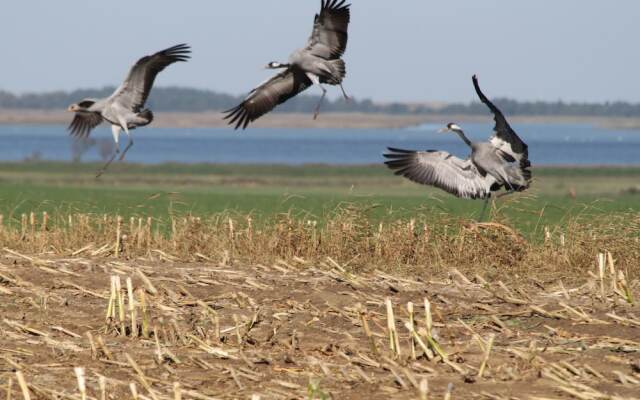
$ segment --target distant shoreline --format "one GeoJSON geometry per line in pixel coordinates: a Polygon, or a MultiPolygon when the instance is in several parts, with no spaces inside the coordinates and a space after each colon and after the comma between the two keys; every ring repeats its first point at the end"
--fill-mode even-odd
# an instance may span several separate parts
{"type": "MultiPolygon", "coordinates": [[[[467,115],[399,115],[368,113],[329,113],[321,114],[317,120],[312,120],[312,112],[306,113],[272,113],[258,120],[253,126],[259,128],[332,128],[355,129],[395,129],[409,127],[427,123],[444,124],[451,122],[491,122],[491,116],[467,115]]],[[[569,116],[508,116],[509,121],[515,124],[522,123],[551,123],[555,124],[572,123],[586,124],[611,129],[640,129],[640,117],[591,117],[569,116]]],[[[208,128],[227,127],[226,122],[219,111],[193,113],[179,112],[157,112],[153,125],[157,127],[170,128],[208,128]]],[[[0,109],[0,125],[17,124],[31,124],[35,125],[56,124],[67,125],[71,120],[71,114],[64,111],[13,109],[0,109]]]]}
{"type": "MultiPolygon", "coordinates": [[[[112,170],[127,171],[133,174],[142,173],[154,173],[161,170],[167,173],[175,174],[210,175],[239,174],[246,175],[255,174],[260,175],[272,173],[274,170],[283,173],[302,170],[331,172],[339,175],[349,171],[357,170],[365,175],[377,175],[373,171],[389,171],[382,163],[339,164],[319,163],[287,164],[275,162],[264,163],[248,162],[235,163],[231,162],[186,162],[164,161],[155,163],[125,162],[113,165],[112,170]]],[[[44,171],[51,173],[56,172],[82,171],[91,172],[104,165],[99,161],[82,161],[78,162],[41,159],[43,160],[0,161],[0,176],[9,175],[15,172],[44,171]]],[[[559,172],[568,173],[572,171],[585,172],[596,175],[622,171],[635,175],[640,175],[640,164],[571,164],[553,164],[533,165],[532,168],[540,173],[550,173],[559,172]]],[[[299,175],[296,172],[296,176],[303,177],[308,175],[299,175]]]]}

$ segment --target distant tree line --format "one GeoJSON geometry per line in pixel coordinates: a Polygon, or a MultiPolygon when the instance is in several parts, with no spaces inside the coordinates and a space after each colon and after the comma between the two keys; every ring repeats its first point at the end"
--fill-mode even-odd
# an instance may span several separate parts
{"type": "MultiPolygon", "coordinates": [[[[517,101],[500,97],[494,101],[507,115],[538,115],[549,116],[554,115],[573,116],[640,117],[640,104],[621,102],[591,103],[567,102],[517,101]]],[[[174,87],[157,87],[151,94],[148,105],[156,111],[196,112],[228,109],[242,101],[243,96],[235,96],[208,90],[174,87]]],[[[342,98],[326,102],[323,107],[323,111],[401,114],[447,114],[486,115],[487,108],[479,102],[450,104],[440,107],[400,103],[375,103],[368,99],[345,102],[342,98]]],[[[86,97],[106,97],[114,91],[113,86],[100,89],[77,90],[70,92],[54,92],[17,95],[4,91],[0,91],[0,109],[40,109],[44,110],[61,109],[86,97]]],[[[308,95],[297,97],[277,108],[277,112],[308,113],[317,103],[319,96],[308,95]]]]}

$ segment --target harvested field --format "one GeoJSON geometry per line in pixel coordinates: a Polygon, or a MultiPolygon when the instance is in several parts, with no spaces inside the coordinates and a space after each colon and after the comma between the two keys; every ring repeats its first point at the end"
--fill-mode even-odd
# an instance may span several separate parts
{"type": "Polygon", "coordinates": [[[2,283],[0,362],[3,389],[19,392],[18,380],[24,376],[25,389],[35,398],[82,398],[73,368],[82,368],[88,398],[129,398],[134,388],[140,398],[212,398],[407,398],[444,398],[446,390],[452,390],[451,398],[545,398],[616,399],[633,398],[640,388],[638,357],[640,351],[638,307],[629,305],[621,279],[610,279],[607,267],[602,288],[596,279],[578,287],[563,287],[557,284],[534,288],[511,286],[453,272],[448,277],[405,279],[382,273],[354,275],[330,259],[315,266],[302,262],[247,266],[204,263],[187,264],[168,261],[161,255],[130,261],[84,258],[33,258],[6,251],[0,268],[2,283]],[[107,317],[112,275],[120,288],[107,317]],[[430,303],[431,330],[425,310],[425,299],[430,303]],[[413,315],[407,312],[408,303],[413,302],[413,315]]]}
{"type": "Polygon", "coordinates": [[[634,399],[640,392],[640,323],[637,230],[632,215],[573,225],[563,233],[547,231],[540,243],[528,243],[507,225],[444,221],[445,229],[426,229],[421,221],[403,221],[363,231],[368,222],[341,214],[321,227],[290,219],[268,226],[254,228],[246,218],[182,218],[173,223],[170,232],[161,232],[148,220],[123,221],[114,216],[24,216],[20,224],[2,226],[0,241],[0,395],[5,398],[58,399],[295,399],[419,398],[424,399],[634,399]],[[354,250],[362,260],[353,257],[346,249],[354,250]]]}

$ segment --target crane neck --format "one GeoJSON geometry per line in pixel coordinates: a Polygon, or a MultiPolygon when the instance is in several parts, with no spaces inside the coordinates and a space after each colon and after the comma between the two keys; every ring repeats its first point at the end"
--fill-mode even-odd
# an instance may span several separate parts
{"type": "Polygon", "coordinates": [[[470,147],[472,147],[472,143],[466,136],[463,130],[454,129],[453,131],[470,147]]]}

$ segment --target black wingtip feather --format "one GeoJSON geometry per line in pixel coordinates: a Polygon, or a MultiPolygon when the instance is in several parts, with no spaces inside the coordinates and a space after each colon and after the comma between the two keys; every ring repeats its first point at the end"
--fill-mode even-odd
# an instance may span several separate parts
{"type": "Polygon", "coordinates": [[[222,118],[225,120],[226,120],[230,118],[237,112],[239,107],[238,106],[224,111],[222,113],[226,115],[222,118]]]}
{"type": "Polygon", "coordinates": [[[484,102],[490,108],[495,112],[494,108],[495,109],[497,109],[489,99],[485,96],[480,87],[477,75],[474,74],[472,77],[472,83],[473,81],[474,88],[477,94],[483,103],[484,102]]]}
{"type": "Polygon", "coordinates": [[[406,167],[409,163],[407,159],[399,159],[401,160],[396,160],[386,161],[384,164],[389,168],[393,170],[397,170],[397,169],[406,167]]]}
{"type": "MultiPolygon", "coordinates": [[[[481,101],[489,108],[494,115],[496,123],[496,133],[501,128],[508,130],[507,134],[512,136],[512,138],[502,138],[505,140],[509,141],[514,151],[524,155],[525,159],[528,158],[528,145],[521,140],[517,134],[513,131],[500,109],[485,96],[480,87],[477,75],[473,74],[472,79],[474,88],[481,101]]],[[[528,163],[528,159],[524,162],[528,163]]]]}
{"type": "Polygon", "coordinates": [[[416,152],[417,151],[411,150],[401,149],[392,147],[388,147],[387,149],[392,152],[399,153],[412,154],[416,152]]]}
{"type": "Polygon", "coordinates": [[[351,4],[345,4],[347,0],[322,0],[321,3],[321,11],[329,11],[333,12],[346,10],[347,12],[351,6],[351,4]]]}
{"type": "Polygon", "coordinates": [[[253,121],[250,117],[248,111],[244,108],[244,104],[241,104],[231,109],[223,112],[226,114],[223,118],[224,120],[228,120],[228,125],[234,126],[235,130],[241,129],[245,130],[252,121],[253,121]]]}
{"type": "Polygon", "coordinates": [[[171,47],[164,50],[160,52],[166,56],[171,57],[177,62],[185,62],[191,58],[190,53],[191,55],[191,48],[187,43],[183,43],[171,47]]]}
{"type": "Polygon", "coordinates": [[[388,147],[389,153],[383,154],[383,156],[390,160],[385,161],[385,165],[389,168],[395,171],[395,175],[402,175],[406,172],[406,168],[410,167],[413,158],[415,157],[416,151],[388,147]]]}
{"type": "Polygon", "coordinates": [[[242,117],[243,113],[242,107],[240,105],[230,116],[229,124],[232,125],[240,118],[242,117]]]}

